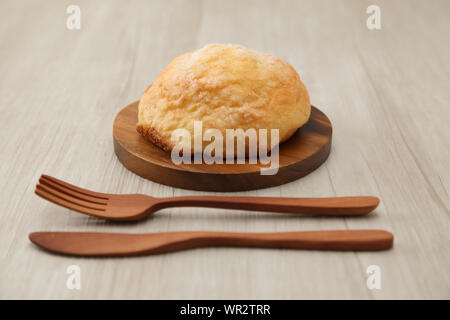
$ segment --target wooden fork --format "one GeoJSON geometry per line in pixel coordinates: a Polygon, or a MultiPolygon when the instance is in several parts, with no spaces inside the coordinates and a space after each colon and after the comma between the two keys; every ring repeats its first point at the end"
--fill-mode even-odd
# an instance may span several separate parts
{"type": "Polygon", "coordinates": [[[108,194],[95,192],[80,188],[47,175],[42,175],[34,192],[39,196],[58,205],[92,216],[112,220],[137,220],[142,219],[161,209],[171,207],[205,207],[289,213],[299,214],[340,215],[354,216],[368,214],[378,206],[380,200],[376,197],[368,196],[322,198],[294,198],[227,196],[191,196],[164,198],[156,198],[140,194],[108,194]]]}

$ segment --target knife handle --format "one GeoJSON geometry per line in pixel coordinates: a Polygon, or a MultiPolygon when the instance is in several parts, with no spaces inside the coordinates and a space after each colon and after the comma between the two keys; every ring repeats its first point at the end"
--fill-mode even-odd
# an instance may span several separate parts
{"type": "Polygon", "coordinates": [[[391,248],[393,244],[393,235],[389,232],[382,230],[336,230],[334,231],[315,231],[293,232],[265,233],[239,233],[217,232],[174,232],[172,240],[167,239],[167,243],[156,250],[160,253],[199,247],[218,246],[233,246],[256,247],[281,248],[325,250],[342,250],[346,251],[351,250],[357,251],[362,250],[382,250],[391,248]]]}

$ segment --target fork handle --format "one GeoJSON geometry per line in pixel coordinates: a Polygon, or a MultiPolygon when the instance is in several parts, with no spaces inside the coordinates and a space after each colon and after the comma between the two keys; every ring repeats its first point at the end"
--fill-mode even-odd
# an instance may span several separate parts
{"type": "Polygon", "coordinates": [[[273,197],[213,196],[187,196],[183,197],[161,198],[155,206],[157,210],[169,207],[204,207],[230,209],[238,209],[256,211],[263,211],[287,213],[319,214],[322,215],[360,215],[367,214],[374,210],[378,205],[380,200],[376,197],[372,196],[337,197],[323,198],[291,198],[273,197]]]}

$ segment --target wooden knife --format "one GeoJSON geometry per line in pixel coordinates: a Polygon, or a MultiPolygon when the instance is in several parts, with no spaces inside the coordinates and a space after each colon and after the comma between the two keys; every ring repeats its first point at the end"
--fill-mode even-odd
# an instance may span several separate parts
{"type": "Polygon", "coordinates": [[[382,230],[336,230],[332,231],[313,231],[266,233],[241,233],[221,232],[191,231],[139,234],[114,233],[76,232],[36,232],[29,234],[29,239],[38,246],[49,251],[67,255],[84,256],[124,256],[165,253],[193,248],[217,246],[234,246],[303,249],[326,250],[364,251],[383,250],[391,248],[393,244],[393,235],[389,232],[382,230]]]}

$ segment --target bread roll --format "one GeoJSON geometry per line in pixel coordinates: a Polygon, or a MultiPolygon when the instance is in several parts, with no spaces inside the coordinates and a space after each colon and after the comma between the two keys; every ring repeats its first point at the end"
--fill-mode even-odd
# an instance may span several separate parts
{"type": "MultiPolygon", "coordinates": [[[[222,133],[225,141],[226,129],[267,129],[270,136],[270,129],[279,129],[279,143],[285,141],[300,127],[308,121],[311,109],[308,92],[294,68],[286,62],[270,54],[258,52],[239,45],[210,44],[199,50],[186,53],[174,59],[162,72],[143,94],[139,104],[137,131],[145,138],[167,151],[172,150],[177,142],[171,135],[177,129],[185,129],[192,134],[191,153],[194,147],[194,121],[202,121],[203,133],[208,129],[217,129],[222,133]]],[[[203,148],[211,142],[203,141],[203,148]]]]}

